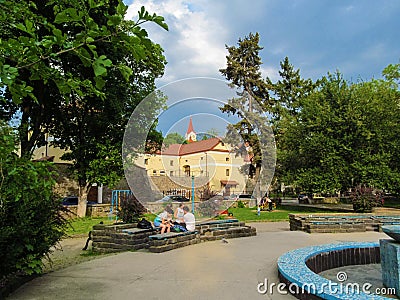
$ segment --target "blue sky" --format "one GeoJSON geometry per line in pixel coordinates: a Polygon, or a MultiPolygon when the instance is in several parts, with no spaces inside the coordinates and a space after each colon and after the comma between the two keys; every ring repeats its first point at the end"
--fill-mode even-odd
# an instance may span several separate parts
{"type": "MultiPolygon", "coordinates": [[[[232,1],[204,0],[192,1],[170,0],[142,0],[140,1],[125,1],[129,6],[127,18],[135,19],[139,8],[144,5],[149,12],[164,16],[169,27],[169,31],[165,31],[161,28],[153,24],[146,25],[150,38],[162,46],[168,62],[164,76],[157,81],[158,87],[183,78],[203,76],[222,79],[218,70],[225,67],[227,53],[225,45],[235,45],[240,37],[256,32],[260,32],[260,45],[265,48],[259,53],[263,61],[262,75],[276,81],[279,77],[280,62],[287,56],[296,69],[300,69],[300,73],[303,78],[318,79],[330,72],[340,71],[348,81],[367,80],[381,77],[382,70],[390,63],[399,63],[400,55],[400,0],[365,0],[361,1],[327,0],[272,0],[232,1]]],[[[188,110],[187,115],[197,112],[188,110]]]]}

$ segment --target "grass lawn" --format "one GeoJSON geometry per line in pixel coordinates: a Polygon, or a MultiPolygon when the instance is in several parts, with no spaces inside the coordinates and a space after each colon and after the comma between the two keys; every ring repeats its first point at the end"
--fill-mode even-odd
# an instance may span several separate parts
{"type": "MultiPolygon", "coordinates": [[[[90,217],[86,217],[84,218],[76,218],[72,220],[71,220],[70,224],[67,228],[66,232],[67,236],[83,235],[87,235],[92,229],[93,225],[96,225],[102,222],[105,224],[112,224],[115,222],[115,218],[109,220],[108,217],[96,217],[94,218],[90,217]]],[[[152,221],[155,217],[155,215],[150,213],[149,214],[145,214],[143,217],[147,219],[152,221]]]]}
{"type": "MultiPolygon", "coordinates": [[[[260,217],[257,214],[257,208],[229,208],[229,212],[233,213],[233,217],[241,221],[246,221],[244,222],[253,221],[288,221],[288,214],[303,213],[309,214],[316,213],[335,213],[335,211],[328,211],[320,209],[309,207],[305,207],[287,206],[283,205],[274,210],[271,212],[265,211],[261,211],[260,217]]],[[[338,213],[344,213],[339,211],[338,211],[338,213]]]]}
{"type": "Polygon", "coordinates": [[[71,220],[70,224],[67,228],[66,233],[68,236],[81,235],[88,234],[92,229],[93,225],[99,224],[101,221],[105,224],[111,224],[115,221],[113,220],[109,221],[108,217],[102,217],[94,218],[90,217],[87,217],[83,218],[76,218],[72,220],[71,220]]]}

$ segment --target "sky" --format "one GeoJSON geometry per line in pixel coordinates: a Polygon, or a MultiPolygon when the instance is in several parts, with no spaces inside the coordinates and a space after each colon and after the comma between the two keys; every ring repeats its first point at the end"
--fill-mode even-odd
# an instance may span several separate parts
{"type": "MultiPolygon", "coordinates": [[[[226,45],[230,46],[237,45],[238,39],[243,38],[251,32],[260,34],[260,45],[264,48],[260,53],[263,64],[261,70],[263,77],[268,77],[274,82],[279,79],[280,62],[287,56],[295,69],[300,69],[300,73],[303,78],[318,79],[330,72],[340,71],[347,80],[354,82],[376,78],[381,78],[381,72],[389,64],[400,63],[400,0],[359,0],[355,1],[335,0],[258,0],[246,1],[198,0],[194,1],[168,0],[142,0],[138,1],[126,0],[125,3],[129,6],[126,19],[136,19],[138,11],[142,5],[151,13],[155,13],[164,17],[169,27],[169,32],[154,24],[143,25],[151,39],[162,46],[168,63],[163,77],[157,80],[157,86],[161,87],[181,79],[196,77],[207,77],[223,79],[218,70],[225,67],[227,54],[226,45]]],[[[187,116],[196,114],[195,103],[192,111],[187,111],[187,116]]],[[[206,122],[209,128],[213,123],[206,122]]],[[[169,128],[162,128],[164,133],[169,128]]],[[[171,113],[168,118],[173,118],[171,113]]]]}

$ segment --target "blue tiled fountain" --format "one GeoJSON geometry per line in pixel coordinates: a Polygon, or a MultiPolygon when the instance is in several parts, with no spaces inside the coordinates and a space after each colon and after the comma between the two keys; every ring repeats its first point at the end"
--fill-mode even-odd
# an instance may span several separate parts
{"type": "Polygon", "coordinates": [[[386,287],[395,288],[397,296],[400,296],[400,236],[400,225],[389,225],[385,226],[382,226],[382,231],[393,239],[384,239],[380,240],[380,249],[383,283],[386,287]]]}

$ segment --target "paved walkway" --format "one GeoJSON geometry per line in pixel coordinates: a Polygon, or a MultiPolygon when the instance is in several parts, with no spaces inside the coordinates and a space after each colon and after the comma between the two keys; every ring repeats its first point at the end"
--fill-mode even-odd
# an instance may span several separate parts
{"type": "Polygon", "coordinates": [[[289,231],[288,222],[277,222],[275,223],[251,223],[256,226],[258,235],[254,237],[231,239],[226,243],[219,241],[202,243],[159,254],[150,253],[143,251],[122,253],[85,262],[64,269],[49,273],[26,284],[10,295],[9,299],[150,299],[176,300],[187,299],[295,299],[289,295],[282,295],[275,291],[261,295],[257,292],[257,284],[268,279],[268,283],[278,283],[276,260],[279,256],[289,250],[312,245],[345,241],[377,241],[381,238],[386,238],[385,234],[376,232],[337,234],[309,234],[297,231],[293,232],[289,231]]]}

